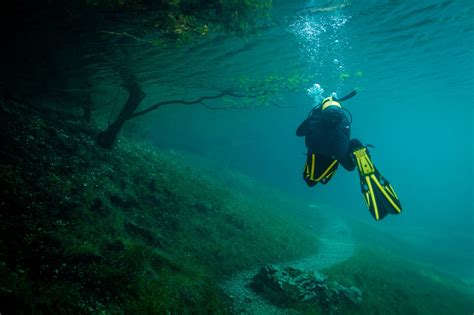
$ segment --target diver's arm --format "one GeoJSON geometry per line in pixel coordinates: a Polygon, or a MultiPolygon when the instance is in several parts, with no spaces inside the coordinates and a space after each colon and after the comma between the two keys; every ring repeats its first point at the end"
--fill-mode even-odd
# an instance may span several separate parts
{"type": "Polygon", "coordinates": [[[296,131],[296,135],[300,137],[303,136],[305,136],[308,132],[308,124],[309,118],[306,118],[298,127],[296,131]]]}

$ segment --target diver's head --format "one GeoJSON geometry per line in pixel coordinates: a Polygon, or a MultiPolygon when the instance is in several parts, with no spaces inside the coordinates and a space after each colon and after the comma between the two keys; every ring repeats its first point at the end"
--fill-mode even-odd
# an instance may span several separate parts
{"type": "Polygon", "coordinates": [[[323,99],[321,103],[321,107],[322,111],[323,111],[329,107],[334,106],[339,107],[337,108],[342,108],[341,104],[333,99],[337,99],[334,92],[333,94],[332,94],[332,95],[328,97],[323,99]]]}

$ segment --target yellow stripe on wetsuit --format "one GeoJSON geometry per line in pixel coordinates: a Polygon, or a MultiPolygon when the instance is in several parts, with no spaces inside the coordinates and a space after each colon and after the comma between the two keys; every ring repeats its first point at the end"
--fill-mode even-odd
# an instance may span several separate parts
{"type": "Polygon", "coordinates": [[[317,181],[321,181],[320,180],[327,177],[327,175],[331,175],[329,174],[328,174],[332,169],[334,165],[339,161],[335,160],[334,160],[326,170],[317,180],[317,181]]]}
{"type": "Polygon", "coordinates": [[[333,172],[334,174],[333,167],[339,162],[336,160],[334,160],[324,172],[316,179],[314,177],[315,168],[316,160],[316,155],[312,153],[311,167],[311,171],[308,170],[308,166],[306,163],[306,166],[305,171],[307,175],[305,176],[310,178],[310,180],[318,182],[325,178],[329,177],[333,172]]]}
{"type": "Polygon", "coordinates": [[[314,180],[314,176],[315,166],[315,162],[316,158],[315,154],[312,154],[312,159],[311,174],[310,178],[313,182],[314,180]]]}

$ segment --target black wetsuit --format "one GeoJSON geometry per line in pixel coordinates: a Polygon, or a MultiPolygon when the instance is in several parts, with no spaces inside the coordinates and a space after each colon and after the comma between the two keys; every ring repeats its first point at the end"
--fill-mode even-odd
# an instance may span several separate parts
{"type": "Polygon", "coordinates": [[[308,149],[308,156],[314,153],[321,156],[338,160],[341,165],[348,171],[354,170],[355,165],[350,152],[350,123],[346,115],[342,109],[336,106],[330,106],[323,111],[318,107],[312,110],[311,114],[301,123],[296,132],[297,136],[305,136],[305,142],[308,149]]]}

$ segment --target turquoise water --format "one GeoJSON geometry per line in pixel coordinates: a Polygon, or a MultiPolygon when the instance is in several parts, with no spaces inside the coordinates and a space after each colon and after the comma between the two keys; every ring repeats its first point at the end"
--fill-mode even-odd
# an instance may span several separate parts
{"type": "MultiPolygon", "coordinates": [[[[123,66],[136,74],[146,94],[143,107],[168,99],[192,99],[235,86],[240,77],[261,78],[269,74],[286,77],[296,74],[311,76],[311,82],[300,84],[297,91],[285,94],[272,106],[249,110],[212,111],[200,106],[169,106],[132,121],[126,127],[126,131],[151,140],[161,148],[191,151],[212,159],[222,167],[236,169],[312,204],[322,204],[337,210],[334,214],[372,225],[419,246],[419,258],[471,282],[474,277],[473,156],[474,46],[474,4],[470,1],[353,1],[322,1],[275,3],[274,23],[257,35],[244,39],[220,35],[195,44],[176,47],[155,47],[144,41],[155,37],[147,32],[138,40],[106,32],[136,32],[133,23],[118,23],[114,20],[94,21],[90,29],[71,24],[69,29],[50,28],[48,32],[33,29],[17,58],[22,60],[21,68],[8,69],[10,83],[15,80],[30,94],[48,91],[48,98],[59,99],[58,103],[75,106],[79,95],[90,88],[93,103],[103,105],[95,113],[104,128],[111,109],[125,100],[128,94],[119,88],[118,67],[123,66]],[[356,172],[349,173],[341,168],[329,185],[308,189],[301,177],[305,156],[304,140],[295,136],[295,129],[311,110],[312,102],[305,91],[317,82],[329,93],[334,91],[341,96],[356,88],[359,94],[345,104],[353,115],[352,136],[376,147],[371,151],[375,164],[394,186],[402,202],[403,215],[389,217],[374,223],[363,202],[356,172]],[[45,39],[54,50],[39,47],[34,54],[30,47],[45,39]]],[[[222,106],[222,100],[205,103],[210,106],[222,106]]]]}
{"type": "Polygon", "coordinates": [[[257,76],[267,72],[285,75],[296,72],[314,75],[314,83],[320,83],[327,93],[334,91],[341,96],[357,87],[359,94],[345,104],[353,115],[352,136],[374,145],[372,155],[377,167],[393,184],[402,201],[405,213],[396,217],[387,217],[383,222],[374,222],[365,207],[360,191],[357,174],[340,169],[329,185],[308,189],[301,178],[305,148],[302,139],[295,137],[295,129],[306,116],[312,104],[305,92],[313,83],[303,86],[300,93],[285,95],[280,104],[289,108],[272,107],[258,110],[213,112],[200,108],[167,108],[146,118],[152,136],[160,146],[190,150],[212,157],[227,166],[237,168],[265,182],[315,203],[328,205],[353,218],[373,225],[418,245],[423,258],[446,271],[470,278],[474,277],[473,156],[473,71],[474,67],[472,5],[469,1],[424,1],[415,3],[403,1],[366,1],[362,4],[344,2],[327,4],[315,1],[304,6],[295,5],[284,9],[278,26],[249,41],[226,40],[191,49],[179,56],[182,63],[173,65],[173,75],[183,75],[180,81],[191,96],[223,84],[234,76],[257,76]],[[189,70],[187,60],[198,60],[189,70]]]}

